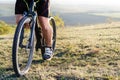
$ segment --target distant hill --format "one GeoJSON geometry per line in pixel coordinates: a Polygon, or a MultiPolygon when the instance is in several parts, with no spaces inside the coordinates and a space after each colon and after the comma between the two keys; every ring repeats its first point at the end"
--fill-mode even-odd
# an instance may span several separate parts
{"type": "Polygon", "coordinates": [[[2,20],[9,24],[15,24],[15,20],[14,11],[14,4],[7,3],[7,4],[0,3],[0,20],[2,20]]]}
{"type": "MultiPolygon", "coordinates": [[[[111,18],[109,17],[103,16],[91,14],[89,13],[83,13],[79,12],[81,13],[61,13],[60,16],[60,18],[61,16],[64,21],[66,25],[72,25],[70,26],[79,25],[88,25],[93,24],[104,23],[108,20],[107,19],[111,18]]],[[[113,21],[120,21],[120,18],[112,18],[113,21]]]]}
{"type": "Polygon", "coordinates": [[[108,17],[99,16],[93,15],[86,13],[63,13],[59,15],[64,19],[62,20],[64,20],[66,25],[73,25],[71,26],[76,25],[87,25],[91,24],[104,23],[107,18],[108,17]]]}
{"type": "MultiPolygon", "coordinates": [[[[104,13],[105,11],[103,8],[97,7],[95,7],[99,9],[97,10],[95,10],[95,8],[92,9],[92,5],[91,7],[87,6],[85,8],[85,5],[81,5],[81,7],[77,5],[76,7],[74,6],[70,8],[65,6],[66,5],[61,6],[61,5],[56,6],[58,5],[53,5],[51,9],[52,14],[55,15],[59,15],[64,21],[66,26],[67,25],[72,25],[70,26],[75,25],[88,25],[92,24],[105,23],[106,21],[109,17],[97,15],[91,14],[96,11],[97,12],[101,12],[104,13]]],[[[2,20],[10,24],[15,24],[14,8],[14,4],[0,4],[0,20],[2,20]]],[[[114,20],[120,20],[119,18],[111,18],[114,20]]],[[[107,10],[107,11],[112,12],[114,11],[111,11],[107,10]]]]}
{"type": "Polygon", "coordinates": [[[15,24],[15,16],[2,16],[4,17],[0,17],[0,20],[4,21],[9,24],[15,24]]]}
{"type": "MultiPolygon", "coordinates": [[[[59,15],[64,21],[66,26],[67,25],[71,26],[78,25],[88,25],[101,23],[105,23],[106,21],[109,17],[102,16],[89,14],[90,13],[60,13],[59,15]]],[[[9,24],[15,24],[15,16],[2,16],[4,17],[0,17],[0,20],[2,20],[9,24]]],[[[112,20],[116,21],[120,21],[120,18],[112,18],[112,20]]]]}

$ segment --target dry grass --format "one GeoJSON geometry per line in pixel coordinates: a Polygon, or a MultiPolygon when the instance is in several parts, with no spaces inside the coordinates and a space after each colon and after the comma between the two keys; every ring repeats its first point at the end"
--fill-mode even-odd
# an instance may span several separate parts
{"type": "Polygon", "coordinates": [[[120,29],[119,22],[114,22],[110,24],[102,24],[94,25],[83,27],[73,27],[59,28],[57,31],[57,44],[55,53],[54,57],[51,61],[47,61],[43,62],[41,59],[40,52],[35,52],[34,54],[33,63],[32,63],[30,71],[25,76],[18,78],[15,75],[12,68],[11,55],[12,39],[6,39],[0,38],[0,79],[5,79],[32,80],[41,80],[39,79],[46,80],[120,80],[120,33],[120,29]]]}

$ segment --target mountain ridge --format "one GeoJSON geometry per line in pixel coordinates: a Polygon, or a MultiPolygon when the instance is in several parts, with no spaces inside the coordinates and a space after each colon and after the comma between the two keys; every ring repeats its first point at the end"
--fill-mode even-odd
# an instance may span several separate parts
{"type": "MultiPolygon", "coordinates": [[[[95,12],[96,13],[102,13],[107,12],[109,13],[118,12],[120,13],[118,9],[118,11],[114,10],[116,11],[112,10],[114,11],[107,9],[109,10],[103,9],[103,7],[100,8],[100,7],[92,8],[93,6],[87,5],[89,6],[81,5],[71,6],[71,8],[69,7],[70,5],[68,7],[64,7],[68,5],[60,5],[56,6],[56,4],[52,4],[51,9],[51,13],[54,15],[59,15],[64,21],[66,26],[67,25],[72,25],[70,26],[79,25],[88,25],[101,23],[105,23],[106,21],[109,17],[105,16],[91,14],[95,12]],[[97,9],[98,8],[100,9],[96,10],[94,9],[97,9]],[[88,7],[90,6],[90,8],[88,7]]],[[[14,4],[0,4],[0,20],[2,20],[9,24],[15,24],[15,20],[14,9],[14,4]]],[[[111,18],[116,21],[116,20],[120,20],[119,18],[111,18]]]]}

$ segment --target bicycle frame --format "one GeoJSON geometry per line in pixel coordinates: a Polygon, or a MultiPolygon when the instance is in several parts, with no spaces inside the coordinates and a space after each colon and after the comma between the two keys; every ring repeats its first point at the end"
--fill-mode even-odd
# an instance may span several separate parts
{"type": "MultiPolygon", "coordinates": [[[[15,72],[18,77],[23,75],[27,73],[29,69],[32,62],[33,55],[34,49],[34,43],[35,29],[37,29],[37,14],[35,10],[34,9],[35,5],[34,7],[35,3],[34,0],[32,0],[29,6],[29,8],[28,12],[24,12],[23,17],[19,22],[16,29],[14,36],[12,51],[12,57],[13,67],[15,72]],[[30,25],[28,33],[27,31],[24,30],[26,29],[25,26],[26,28],[25,24],[29,24],[30,25]],[[28,34],[26,38],[24,34],[28,34]],[[20,60],[20,56],[21,54],[21,58],[20,60]],[[25,59],[25,63],[24,61],[25,59]],[[29,59],[26,59],[27,58],[29,59]]],[[[54,19],[51,16],[49,22],[53,23],[52,24],[53,32],[53,36],[52,41],[53,39],[53,43],[52,45],[53,49],[55,48],[56,38],[56,27],[54,19]]],[[[40,45],[36,47],[36,51],[39,47],[41,50],[41,52],[42,56],[43,56],[45,50],[45,40],[42,34],[40,35],[42,35],[38,41],[42,42],[41,43],[40,45]]],[[[45,61],[44,57],[41,57],[44,59],[45,61]]]]}
{"type": "Polygon", "coordinates": [[[28,40],[32,40],[30,42],[29,48],[30,47],[32,46],[32,42],[34,37],[35,26],[37,17],[37,14],[34,10],[34,4],[35,6],[34,0],[32,0],[29,7],[29,11],[28,12],[24,12],[23,17],[30,17],[27,19],[32,21],[32,27],[29,28],[31,28],[30,39],[28,40]],[[32,18],[32,19],[31,20],[31,18],[32,18]]]}

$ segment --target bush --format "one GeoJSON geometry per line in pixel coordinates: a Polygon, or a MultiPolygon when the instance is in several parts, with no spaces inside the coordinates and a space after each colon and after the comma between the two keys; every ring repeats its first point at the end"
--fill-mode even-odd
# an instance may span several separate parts
{"type": "Polygon", "coordinates": [[[13,32],[13,27],[12,27],[4,22],[5,21],[0,21],[0,35],[5,34],[7,34],[13,32]]]}
{"type": "Polygon", "coordinates": [[[56,24],[57,27],[64,27],[64,23],[63,19],[58,16],[60,15],[55,15],[54,17],[56,24]]]}

